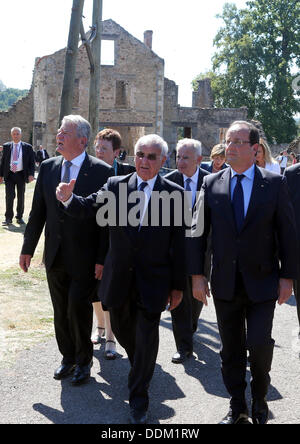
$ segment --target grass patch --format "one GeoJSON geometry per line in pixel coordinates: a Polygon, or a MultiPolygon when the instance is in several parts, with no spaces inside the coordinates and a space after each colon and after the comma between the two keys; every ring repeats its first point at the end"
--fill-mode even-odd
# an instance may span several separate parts
{"type": "MultiPolygon", "coordinates": [[[[0,249],[1,253],[0,266],[0,367],[6,367],[13,364],[18,353],[46,340],[54,335],[53,320],[53,311],[47,283],[45,271],[42,260],[44,240],[42,235],[31,263],[28,273],[23,272],[18,265],[25,227],[14,224],[8,228],[0,226],[0,249]]],[[[35,184],[34,182],[26,186],[24,220],[28,220],[35,184]]],[[[5,186],[0,184],[0,201],[1,205],[0,214],[1,221],[4,220],[5,204],[5,186]]]]}

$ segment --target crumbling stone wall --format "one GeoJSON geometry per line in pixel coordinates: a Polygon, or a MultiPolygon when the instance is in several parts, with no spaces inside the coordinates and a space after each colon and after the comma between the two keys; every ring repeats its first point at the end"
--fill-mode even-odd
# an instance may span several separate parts
{"type": "MultiPolygon", "coordinates": [[[[114,41],[114,65],[101,65],[99,129],[106,127],[112,127],[120,131],[123,141],[123,147],[129,154],[133,154],[133,148],[136,141],[142,134],[153,133],[162,134],[163,128],[164,68],[164,61],[160,58],[146,45],[136,39],[112,20],[103,21],[102,40],[109,40],[114,41]]],[[[55,152],[55,135],[57,131],[64,69],[65,48],[52,55],[36,60],[34,75],[34,119],[33,128],[35,145],[41,140],[51,154],[55,152]]],[[[81,45],[78,54],[73,106],[72,112],[88,119],[89,82],[90,84],[89,63],[85,48],[81,45]]]]}
{"type": "Polygon", "coordinates": [[[33,106],[33,92],[32,87],[26,97],[24,97],[19,100],[9,108],[9,110],[0,112],[0,145],[12,139],[10,134],[11,128],[16,126],[22,128],[22,140],[28,143],[31,143],[32,139],[33,106]]]}

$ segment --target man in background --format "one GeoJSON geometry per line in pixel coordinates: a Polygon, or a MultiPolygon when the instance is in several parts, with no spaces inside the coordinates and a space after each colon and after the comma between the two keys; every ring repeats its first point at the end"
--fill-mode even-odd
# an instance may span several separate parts
{"type": "Polygon", "coordinates": [[[45,150],[41,144],[37,152],[36,153],[36,159],[35,159],[39,170],[41,163],[45,160],[49,158],[49,155],[46,149],[45,150]]]}
{"type": "Polygon", "coordinates": [[[8,226],[13,223],[12,222],[14,215],[13,205],[16,194],[15,190],[17,190],[17,197],[16,220],[18,224],[24,224],[23,216],[24,210],[25,186],[34,180],[34,164],[35,162],[34,153],[31,145],[25,142],[21,141],[22,132],[20,128],[14,126],[11,130],[12,141],[4,144],[3,147],[3,153],[0,165],[0,183],[5,182],[5,192],[6,206],[5,219],[1,225],[8,226]]]}
{"type": "MultiPolygon", "coordinates": [[[[193,335],[196,331],[198,326],[198,321],[203,305],[203,303],[193,298],[192,291],[192,284],[191,277],[187,276],[187,287],[184,291],[182,301],[177,308],[171,311],[172,319],[173,332],[177,349],[172,358],[172,363],[182,363],[193,354],[193,335]]],[[[183,139],[178,142],[176,149],[177,154],[176,159],[178,169],[164,176],[167,179],[178,184],[188,191],[190,196],[189,206],[192,212],[196,200],[196,196],[202,187],[203,179],[209,173],[199,167],[202,159],[202,147],[199,141],[191,139],[183,139]]]]}

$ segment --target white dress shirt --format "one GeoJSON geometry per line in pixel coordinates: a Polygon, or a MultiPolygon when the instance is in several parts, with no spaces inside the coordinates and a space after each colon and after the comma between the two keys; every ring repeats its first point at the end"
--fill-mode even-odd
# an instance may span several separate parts
{"type": "MultiPolygon", "coordinates": [[[[86,153],[85,151],[71,161],[72,162],[72,166],[70,168],[70,181],[73,179],[77,179],[80,169],[85,158],[86,153]]],[[[65,164],[66,160],[64,159],[62,166],[61,177],[61,181],[64,176],[65,170],[65,164]]]]}
{"type": "Polygon", "coordinates": [[[147,181],[146,181],[142,179],[137,175],[137,190],[139,190],[140,184],[144,182],[148,183],[147,184],[144,189],[145,197],[144,207],[142,213],[140,225],[141,225],[150,200],[151,196],[154,186],[155,182],[157,178],[157,175],[147,181]]]}
{"type": "Polygon", "coordinates": [[[186,188],[186,181],[187,179],[191,179],[190,185],[192,196],[191,202],[190,203],[191,209],[196,198],[198,179],[199,173],[199,167],[197,167],[196,171],[193,176],[189,177],[184,174],[183,173],[184,185],[185,190],[186,188]]]}

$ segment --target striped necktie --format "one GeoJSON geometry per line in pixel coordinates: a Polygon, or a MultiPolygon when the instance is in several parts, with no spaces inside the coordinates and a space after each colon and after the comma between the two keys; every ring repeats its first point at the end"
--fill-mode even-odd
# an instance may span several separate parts
{"type": "Polygon", "coordinates": [[[18,157],[18,144],[14,144],[12,160],[12,164],[11,168],[12,172],[16,173],[17,169],[18,157]]]}

